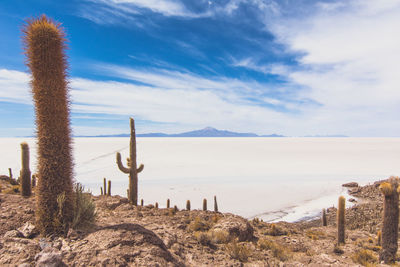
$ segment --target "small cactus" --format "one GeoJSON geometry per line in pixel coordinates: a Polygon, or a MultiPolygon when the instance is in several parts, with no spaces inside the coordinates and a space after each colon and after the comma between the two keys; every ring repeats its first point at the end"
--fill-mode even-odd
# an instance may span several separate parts
{"type": "Polygon", "coordinates": [[[340,196],[338,201],[337,220],[337,224],[338,230],[337,234],[338,244],[345,243],[345,198],[342,196],[340,196]]]}
{"type": "Polygon", "coordinates": [[[36,187],[36,181],[37,183],[36,179],[36,175],[34,175],[36,174],[32,175],[32,183],[31,184],[32,188],[36,187]]]}
{"type": "Polygon", "coordinates": [[[190,200],[187,200],[186,205],[186,210],[190,211],[191,209],[191,205],[190,200]]]}
{"type": "Polygon", "coordinates": [[[214,196],[214,212],[218,212],[218,207],[217,200],[216,196],[214,196]]]}
{"type": "Polygon", "coordinates": [[[326,211],[324,208],[322,211],[322,226],[327,226],[327,222],[326,211]]]}
{"type": "Polygon", "coordinates": [[[380,185],[380,189],[384,196],[383,218],[381,238],[381,242],[382,248],[379,254],[379,260],[387,263],[393,263],[395,260],[398,247],[398,236],[399,214],[399,194],[398,190],[400,189],[399,184],[398,178],[390,177],[389,182],[385,182],[380,185]]]}
{"type": "Polygon", "coordinates": [[[381,246],[382,234],[383,233],[379,230],[378,229],[377,236],[377,245],[380,246],[381,246]]]}
{"type": "Polygon", "coordinates": [[[12,169],[10,168],[8,168],[9,172],[9,178],[12,179],[13,178],[12,169]]]}
{"type": "Polygon", "coordinates": [[[107,182],[106,178],[103,178],[103,185],[104,191],[104,195],[107,195],[107,182]]]}
{"type": "Polygon", "coordinates": [[[158,209],[159,206],[157,201],[155,204],[155,209],[158,209]]]}
{"type": "Polygon", "coordinates": [[[29,166],[29,148],[28,144],[24,142],[25,143],[21,143],[22,164],[22,168],[20,172],[21,182],[21,195],[27,197],[31,196],[31,172],[29,166]]]}
{"type": "Polygon", "coordinates": [[[175,204],[174,206],[174,212],[175,214],[178,210],[177,206],[175,204]]]}
{"type": "Polygon", "coordinates": [[[170,199],[167,199],[167,208],[170,208],[170,199]]]}
{"type": "Polygon", "coordinates": [[[111,180],[108,180],[108,188],[107,195],[110,196],[111,196],[111,180]]]}
{"type": "Polygon", "coordinates": [[[103,194],[103,189],[104,188],[100,187],[101,193],[102,196],[103,194]]]}
{"type": "Polygon", "coordinates": [[[203,199],[203,211],[207,211],[207,199],[203,199]]]}
{"type": "Polygon", "coordinates": [[[130,117],[130,156],[127,160],[127,164],[128,168],[124,167],[121,161],[121,154],[119,153],[116,154],[116,159],[118,167],[123,173],[129,174],[129,200],[133,205],[137,206],[138,190],[138,174],[143,170],[144,166],[142,163],[137,169],[136,157],[137,159],[136,152],[136,139],[134,119],[130,117]]]}
{"type": "Polygon", "coordinates": [[[144,201],[145,200],[141,199],[141,206],[144,206],[144,201]]]}

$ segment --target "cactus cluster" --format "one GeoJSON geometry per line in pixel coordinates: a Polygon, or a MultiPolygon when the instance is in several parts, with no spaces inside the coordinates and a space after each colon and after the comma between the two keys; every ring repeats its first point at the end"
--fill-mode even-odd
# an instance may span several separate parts
{"type": "Polygon", "coordinates": [[[67,62],[65,52],[65,33],[59,24],[43,15],[39,18],[28,21],[23,30],[24,35],[25,53],[27,57],[27,63],[32,75],[31,85],[35,107],[38,149],[38,172],[39,178],[36,191],[36,225],[42,234],[49,234],[59,231],[59,226],[54,221],[56,217],[60,217],[60,224],[68,226],[72,221],[74,213],[72,179],[73,169],[70,135],[69,106],[67,79],[67,62]],[[57,199],[60,195],[66,195],[63,203],[62,214],[58,214],[59,210],[57,199]]]}
{"type": "Polygon", "coordinates": [[[111,179],[110,181],[109,179],[107,184],[107,179],[105,178],[103,178],[103,187],[100,188],[101,192],[101,195],[111,196],[111,179]],[[108,183],[108,187],[107,185],[108,183]]]}
{"type": "Polygon", "coordinates": [[[128,196],[129,200],[133,205],[137,206],[138,194],[138,174],[143,170],[144,166],[142,163],[137,169],[136,154],[136,139],[134,119],[130,117],[130,156],[127,160],[127,166],[129,167],[124,167],[121,158],[121,154],[119,153],[116,154],[116,161],[119,169],[124,173],[129,174],[129,192],[128,196]]]}

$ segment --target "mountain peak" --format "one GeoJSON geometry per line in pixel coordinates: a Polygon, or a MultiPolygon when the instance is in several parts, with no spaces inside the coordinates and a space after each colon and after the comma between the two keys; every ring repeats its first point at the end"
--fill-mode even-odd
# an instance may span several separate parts
{"type": "Polygon", "coordinates": [[[203,131],[217,131],[217,129],[212,127],[205,127],[205,128],[201,130],[203,131]]]}

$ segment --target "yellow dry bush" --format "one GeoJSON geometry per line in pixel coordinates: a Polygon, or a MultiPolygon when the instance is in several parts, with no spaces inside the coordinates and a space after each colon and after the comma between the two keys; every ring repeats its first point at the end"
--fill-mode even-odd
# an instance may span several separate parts
{"type": "Polygon", "coordinates": [[[242,262],[247,262],[249,257],[252,255],[251,249],[250,249],[246,243],[238,243],[237,239],[235,239],[231,242],[225,245],[225,249],[228,254],[229,255],[234,259],[236,259],[242,262]]]}
{"type": "Polygon", "coordinates": [[[291,258],[291,254],[289,250],[276,242],[273,241],[268,239],[260,239],[257,244],[260,249],[267,250],[271,250],[273,256],[281,261],[285,261],[291,258]]]}
{"type": "Polygon", "coordinates": [[[360,264],[367,267],[374,266],[378,263],[378,260],[374,253],[370,251],[365,249],[362,249],[353,254],[351,258],[352,258],[353,262],[360,264]]]}

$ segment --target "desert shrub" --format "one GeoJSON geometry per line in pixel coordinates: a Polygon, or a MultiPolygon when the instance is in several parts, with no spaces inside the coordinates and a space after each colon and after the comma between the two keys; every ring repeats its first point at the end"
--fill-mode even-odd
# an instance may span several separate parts
{"type": "Polygon", "coordinates": [[[216,214],[211,217],[211,221],[212,223],[216,223],[223,217],[218,214],[216,214]]]}
{"type": "Polygon", "coordinates": [[[195,232],[194,235],[196,239],[201,245],[206,246],[211,246],[212,244],[211,235],[209,233],[201,232],[195,232]]]}
{"type": "Polygon", "coordinates": [[[287,235],[289,233],[284,229],[283,229],[275,224],[271,224],[269,229],[263,232],[264,235],[279,236],[283,235],[287,235]]]}
{"type": "Polygon", "coordinates": [[[75,205],[74,210],[74,217],[72,223],[72,228],[79,228],[89,226],[93,224],[95,220],[97,215],[95,209],[95,205],[91,198],[91,194],[87,192],[84,192],[84,187],[80,183],[76,183],[74,186],[75,205]]]}
{"type": "Polygon", "coordinates": [[[259,239],[258,243],[257,244],[260,249],[267,250],[271,250],[273,256],[281,261],[285,261],[289,259],[291,257],[291,253],[287,249],[276,242],[266,239],[259,239]]]}
{"type": "Polygon", "coordinates": [[[317,240],[322,239],[326,237],[326,235],[323,231],[313,230],[309,229],[311,230],[306,231],[306,236],[313,240],[317,240]]]}
{"type": "Polygon", "coordinates": [[[213,243],[218,244],[225,244],[231,241],[231,237],[227,231],[221,230],[210,231],[211,235],[211,238],[213,243]]]}
{"type": "Polygon", "coordinates": [[[210,229],[210,225],[207,221],[203,220],[199,217],[197,217],[192,221],[190,222],[188,226],[188,230],[193,232],[198,231],[206,231],[210,229]]]}
{"type": "Polygon", "coordinates": [[[353,254],[351,258],[352,258],[353,262],[360,264],[364,266],[375,266],[378,262],[378,260],[376,256],[370,251],[365,249],[361,249],[353,254]]]}
{"type": "Polygon", "coordinates": [[[238,260],[242,262],[247,262],[249,257],[252,255],[251,251],[247,244],[242,242],[243,243],[238,243],[237,239],[235,239],[231,242],[225,245],[225,249],[229,256],[230,256],[234,259],[238,260]]]}

